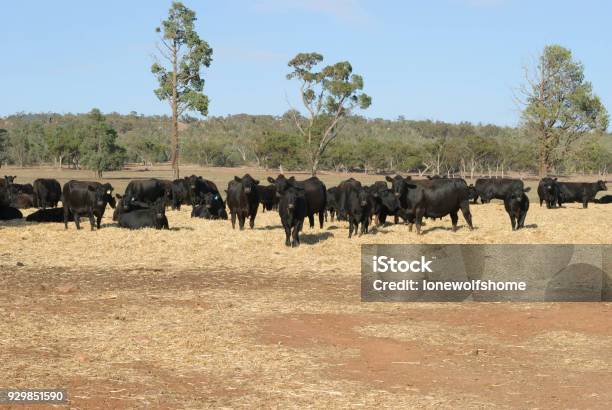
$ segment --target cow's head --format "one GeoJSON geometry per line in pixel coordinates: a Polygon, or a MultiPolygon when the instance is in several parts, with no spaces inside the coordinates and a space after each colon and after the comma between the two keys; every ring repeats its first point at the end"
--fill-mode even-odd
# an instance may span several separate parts
{"type": "Polygon", "coordinates": [[[277,197],[280,197],[283,192],[289,188],[292,184],[296,182],[294,177],[290,177],[288,180],[283,174],[279,174],[277,178],[273,180],[272,176],[267,178],[268,181],[276,186],[277,193],[277,197]]]}
{"type": "Polygon", "coordinates": [[[525,193],[529,192],[531,188],[529,187],[524,188],[516,187],[510,191],[509,195],[512,200],[518,201],[520,202],[528,200],[526,197],[525,193]]]}
{"type": "Polygon", "coordinates": [[[386,208],[392,213],[395,213],[400,207],[400,203],[398,198],[394,195],[393,191],[389,189],[385,189],[378,192],[378,197],[382,205],[386,208]]]}
{"type": "Polygon", "coordinates": [[[7,185],[9,186],[13,184],[15,179],[18,177],[16,176],[9,176],[5,175],[4,177],[6,184],[7,185]]]}
{"type": "Polygon", "coordinates": [[[259,183],[259,180],[257,180],[252,177],[248,174],[245,174],[242,178],[235,176],[234,179],[237,182],[242,184],[244,191],[246,194],[250,194],[252,192],[256,191],[256,185],[260,184],[259,183]]]}
{"type": "Polygon", "coordinates": [[[88,185],[88,190],[93,193],[94,199],[94,206],[97,207],[102,208],[106,207],[106,204],[112,200],[114,208],[116,203],[114,199],[111,195],[112,193],[112,187],[109,183],[101,185],[88,185]]]}
{"type": "Polygon", "coordinates": [[[409,180],[410,177],[407,177],[406,179],[399,175],[396,175],[396,176],[392,178],[388,176],[386,176],[386,180],[391,183],[391,188],[397,198],[399,198],[405,193],[407,188],[406,185],[406,180],[409,180]]]}
{"type": "Polygon", "coordinates": [[[598,191],[607,191],[607,187],[605,181],[601,180],[600,180],[595,184],[597,184],[596,187],[598,191]]]}
{"type": "Polygon", "coordinates": [[[468,198],[471,200],[473,200],[477,198],[478,197],[478,193],[474,185],[472,184],[471,183],[468,187],[468,198]]]}
{"type": "Polygon", "coordinates": [[[359,188],[359,189],[357,193],[359,204],[362,207],[364,207],[368,205],[368,191],[363,187],[359,188]]]}
{"type": "Polygon", "coordinates": [[[294,184],[295,181],[288,181],[287,189],[283,191],[282,195],[282,199],[286,204],[288,209],[292,212],[296,208],[297,204],[298,198],[303,197],[304,193],[304,189],[294,184]]]}
{"type": "Polygon", "coordinates": [[[216,195],[212,193],[205,193],[203,197],[202,204],[205,208],[209,210],[212,209],[215,202],[215,199],[216,195]]]}

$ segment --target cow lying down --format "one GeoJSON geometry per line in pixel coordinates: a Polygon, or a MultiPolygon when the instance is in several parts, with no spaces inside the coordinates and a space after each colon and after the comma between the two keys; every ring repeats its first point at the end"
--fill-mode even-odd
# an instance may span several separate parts
{"type": "MultiPolygon", "coordinates": [[[[148,228],[163,229],[169,229],[168,221],[165,215],[165,201],[162,197],[150,206],[142,209],[133,210],[129,212],[121,214],[118,218],[118,226],[123,228],[134,229],[148,228]]],[[[144,204],[138,204],[143,206],[147,206],[144,204]]]]}
{"type": "MultiPolygon", "coordinates": [[[[26,221],[30,222],[51,223],[64,223],[64,210],[63,206],[58,208],[41,209],[31,214],[26,217],[26,221]]],[[[68,213],[68,221],[74,221],[72,214],[68,213]]]]}

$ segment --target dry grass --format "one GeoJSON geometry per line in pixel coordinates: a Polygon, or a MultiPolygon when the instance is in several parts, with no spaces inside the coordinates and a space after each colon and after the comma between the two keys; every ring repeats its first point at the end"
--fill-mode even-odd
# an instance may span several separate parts
{"type": "Polygon", "coordinates": [[[306,227],[301,236],[302,246],[296,249],[285,248],[283,231],[277,212],[260,213],[257,217],[255,230],[232,230],[229,221],[209,221],[190,217],[190,210],[186,207],[179,211],[167,211],[171,231],[140,230],[132,231],[117,228],[112,221],[112,209],[106,212],[102,229],[91,233],[88,220],[83,223],[84,229],[77,231],[72,223],[66,231],[62,224],[40,224],[17,221],[1,223],[0,252],[3,266],[14,266],[19,262],[31,267],[114,269],[156,268],[166,270],[202,269],[227,269],[273,273],[356,274],[360,269],[360,244],[376,243],[609,243],[612,214],[608,205],[593,204],[586,211],[572,203],[565,209],[549,210],[535,206],[529,212],[526,223],[527,228],[513,233],[502,203],[472,206],[475,230],[470,232],[460,218],[461,229],[457,233],[450,232],[450,218],[434,221],[428,220],[424,235],[418,236],[405,225],[391,225],[372,229],[370,234],[348,240],[347,222],[327,223],[323,229],[306,227]]]}

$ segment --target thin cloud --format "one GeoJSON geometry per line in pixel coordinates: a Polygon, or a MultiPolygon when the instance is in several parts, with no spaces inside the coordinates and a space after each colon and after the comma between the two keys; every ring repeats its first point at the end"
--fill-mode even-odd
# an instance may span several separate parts
{"type": "Polygon", "coordinates": [[[369,16],[363,7],[360,0],[260,0],[255,5],[256,9],[262,12],[302,11],[327,15],[340,21],[347,23],[364,23],[370,20],[369,16]]]}

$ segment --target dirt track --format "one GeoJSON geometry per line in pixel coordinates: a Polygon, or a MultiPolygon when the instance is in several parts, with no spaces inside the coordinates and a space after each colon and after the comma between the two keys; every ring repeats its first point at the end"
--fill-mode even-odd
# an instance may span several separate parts
{"type": "Polygon", "coordinates": [[[22,387],[66,387],[74,408],[160,408],[329,406],[448,407],[610,408],[612,328],[609,324],[612,304],[361,304],[357,278],[296,274],[291,276],[224,271],[165,272],[146,270],[83,271],[34,270],[17,268],[1,273],[2,290],[0,297],[0,358],[5,384],[22,387]]]}

